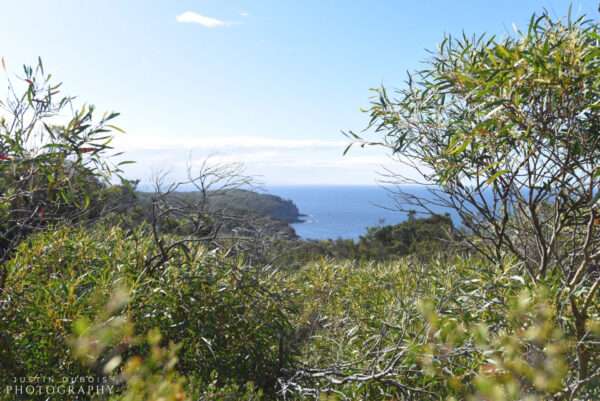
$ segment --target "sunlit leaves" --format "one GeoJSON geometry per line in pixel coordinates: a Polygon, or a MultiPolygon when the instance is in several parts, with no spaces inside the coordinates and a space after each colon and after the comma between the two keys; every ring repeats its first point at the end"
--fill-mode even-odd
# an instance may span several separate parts
{"type": "MultiPolygon", "coordinates": [[[[393,151],[420,162],[434,171],[441,184],[454,180],[472,179],[478,175],[490,186],[499,176],[519,174],[518,167],[528,155],[531,146],[561,146],[582,149],[588,155],[599,150],[590,144],[595,131],[588,125],[598,119],[598,113],[592,110],[599,97],[599,54],[597,25],[582,18],[564,21],[554,20],[547,14],[532,17],[526,32],[517,32],[514,37],[501,38],[481,36],[446,37],[429,61],[426,69],[409,75],[405,86],[391,94],[386,88],[377,88],[371,102],[369,128],[383,136],[383,144],[393,151]],[[486,165],[498,161],[504,162],[505,168],[485,170],[486,165]]],[[[364,138],[352,138],[356,143],[368,143],[364,138]]]]}
{"type": "Polygon", "coordinates": [[[81,220],[87,214],[95,193],[108,183],[112,175],[120,172],[119,165],[111,162],[108,152],[112,149],[111,142],[113,132],[123,132],[113,124],[118,113],[105,113],[99,120],[95,116],[95,108],[91,105],[83,105],[77,109],[73,97],[60,95],[60,83],[54,83],[50,74],[46,73],[42,62],[39,58],[36,66],[23,66],[23,75],[9,79],[7,100],[1,104],[4,113],[0,125],[0,204],[10,209],[9,216],[0,223],[0,261],[4,260],[15,245],[30,233],[44,227],[60,223],[81,220]]]}

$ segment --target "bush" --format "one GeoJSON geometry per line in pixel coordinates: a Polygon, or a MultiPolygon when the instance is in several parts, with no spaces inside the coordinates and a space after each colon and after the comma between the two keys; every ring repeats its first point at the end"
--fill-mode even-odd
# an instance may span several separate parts
{"type": "MultiPolygon", "coordinates": [[[[121,130],[112,123],[119,113],[106,113],[97,119],[94,106],[86,105],[68,114],[69,109],[74,109],[73,98],[60,95],[60,83],[54,83],[50,74],[45,73],[41,59],[35,68],[23,66],[24,74],[16,83],[9,79],[6,101],[0,101],[1,116],[0,121],[0,264],[7,260],[16,246],[31,233],[61,224],[78,222],[97,217],[101,208],[96,202],[112,174],[119,173],[119,165],[110,164],[110,144],[112,133],[121,130]]],[[[0,292],[3,288],[6,280],[4,266],[0,266],[0,292]]]]}
{"type": "Polygon", "coordinates": [[[599,386],[597,374],[588,380],[580,380],[577,358],[583,346],[594,356],[588,362],[592,372],[600,371],[598,340],[600,333],[600,309],[596,304],[590,312],[585,342],[579,341],[574,317],[566,307],[557,303],[561,289],[556,278],[541,284],[519,274],[519,269],[508,260],[500,273],[492,263],[474,257],[467,259],[457,258],[442,262],[419,263],[409,260],[378,263],[323,262],[313,264],[298,273],[297,284],[300,288],[302,308],[298,318],[298,335],[310,339],[302,349],[301,367],[284,386],[285,391],[305,397],[372,400],[391,399],[414,400],[464,399],[501,401],[527,399],[536,400],[561,399],[565,397],[584,400],[597,398],[599,386]]]}
{"type": "MultiPolygon", "coordinates": [[[[93,230],[67,228],[37,235],[22,244],[7,265],[9,275],[3,300],[5,311],[0,322],[4,345],[2,349],[2,377],[7,379],[16,375],[75,376],[97,372],[99,367],[82,365],[70,350],[69,340],[75,329],[75,322],[86,325],[101,314],[107,299],[111,298],[116,286],[127,288],[128,304],[121,314],[142,334],[157,328],[168,342],[178,343],[181,349],[176,369],[179,373],[202,383],[210,383],[215,374],[223,382],[240,385],[251,382],[268,394],[274,394],[276,381],[283,369],[289,367],[293,354],[288,346],[291,328],[287,320],[290,305],[286,288],[278,272],[265,267],[253,267],[244,264],[243,260],[233,260],[199,246],[193,250],[193,258],[173,256],[168,263],[155,270],[147,265],[154,252],[154,243],[142,228],[128,236],[121,228],[97,226],[93,230]]],[[[123,355],[148,353],[141,347],[124,347],[123,355]]]]}

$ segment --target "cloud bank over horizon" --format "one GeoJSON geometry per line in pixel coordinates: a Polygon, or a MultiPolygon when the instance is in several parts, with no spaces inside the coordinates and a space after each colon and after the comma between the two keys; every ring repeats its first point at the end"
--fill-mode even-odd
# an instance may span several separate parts
{"type": "Polygon", "coordinates": [[[278,138],[263,136],[204,136],[184,137],[182,136],[174,138],[165,135],[155,136],[144,136],[143,140],[129,135],[115,137],[115,143],[119,146],[125,149],[138,150],[145,150],[178,148],[182,147],[204,149],[250,149],[254,148],[265,149],[294,149],[317,148],[343,148],[349,143],[343,140],[327,140],[307,138],[300,139],[288,138],[278,138]]]}
{"type": "Polygon", "coordinates": [[[140,179],[143,185],[151,183],[153,178],[161,173],[168,172],[171,180],[180,180],[185,178],[188,167],[199,167],[207,158],[212,163],[241,163],[245,168],[246,173],[265,185],[376,185],[382,178],[380,174],[383,170],[399,167],[382,149],[369,148],[353,151],[343,157],[343,151],[348,144],[347,140],[325,140],[314,138],[292,139],[255,136],[207,137],[180,137],[169,139],[165,136],[137,138],[129,135],[115,137],[114,145],[116,150],[125,152],[124,158],[128,160],[138,160],[136,164],[128,165],[125,171],[128,178],[140,179]]]}

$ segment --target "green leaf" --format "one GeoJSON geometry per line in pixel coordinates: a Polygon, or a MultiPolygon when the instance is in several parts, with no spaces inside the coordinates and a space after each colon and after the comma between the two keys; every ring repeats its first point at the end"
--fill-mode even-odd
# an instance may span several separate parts
{"type": "Polygon", "coordinates": [[[448,154],[452,155],[456,155],[461,153],[465,151],[470,144],[471,144],[472,140],[473,139],[469,138],[467,139],[461,143],[460,142],[458,143],[454,146],[449,149],[448,154]]]}
{"type": "Polygon", "coordinates": [[[113,130],[121,133],[125,133],[125,131],[119,127],[116,126],[111,124],[108,124],[105,126],[113,130]]]}
{"type": "Polygon", "coordinates": [[[491,176],[486,180],[486,184],[491,184],[497,179],[504,174],[509,173],[510,171],[506,169],[504,169],[497,172],[491,176]]]}
{"type": "Polygon", "coordinates": [[[501,58],[506,61],[510,61],[511,59],[511,55],[507,49],[503,45],[499,44],[496,47],[496,52],[499,56],[501,58]]]}

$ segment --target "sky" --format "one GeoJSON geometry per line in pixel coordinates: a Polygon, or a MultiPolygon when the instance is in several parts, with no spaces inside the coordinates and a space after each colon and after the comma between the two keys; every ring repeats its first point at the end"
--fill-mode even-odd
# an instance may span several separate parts
{"type": "Polygon", "coordinates": [[[121,112],[117,124],[127,132],[116,136],[115,147],[136,163],[127,167],[126,177],[149,182],[158,172],[169,172],[173,180],[185,177],[187,165],[197,166],[206,158],[222,163],[244,163],[246,173],[266,185],[375,185],[384,168],[399,169],[382,149],[354,149],[346,156],[341,155],[348,141],[340,131],[363,129],[369,117],[359,110],[368,106],[371,88],[384,84],[389,87],[401,87],[408,71],[418,70],[427,56],[426,49],[434,50],[445,34],[480,33],[511,35],[514,25],[524,27],[532,13],[546,8],[554,16],[564,16],[571,3],[574,14],[598,18],[597,0],[441,1],[343,0],[155,0],[101,1],[65,0],[0,0],[0,54],[5,60],[10,74],[19,73],[22,64],[33,64],[41,56],[46,69],[64,83],[63,91],[102,110],[121,112]]]}

